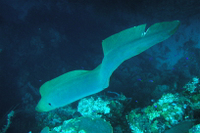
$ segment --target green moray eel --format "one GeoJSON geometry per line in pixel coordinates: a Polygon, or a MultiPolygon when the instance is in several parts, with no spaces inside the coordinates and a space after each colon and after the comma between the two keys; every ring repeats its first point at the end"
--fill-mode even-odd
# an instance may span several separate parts
{"type": "Polygon", "coordinates": [[[181,23],[177,20],[174,21],[157,23],[151,26],[145,31],[146,23],[141,25],[132,27],[115,34],[103,40],[102,45],[103,49],[104,57],[101,64],[92,70],[76,70],[68,72],[51,80],[44,83],[40,88],[41,99],[40,100],[35,109],[40,112],[46,112],[64,106],[80,99],[87,96],[97,93],[103,90],[109,86],[109,81],[112,74],[118,67],[122,63],[126,60],[131,58],[139,54],[148,49],[154,45],[165,40],[175,33],[181,23]]]}

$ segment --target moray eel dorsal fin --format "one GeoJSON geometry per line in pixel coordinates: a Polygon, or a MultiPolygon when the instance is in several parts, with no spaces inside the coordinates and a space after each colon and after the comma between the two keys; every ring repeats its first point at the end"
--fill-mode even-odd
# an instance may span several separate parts
{"type": "Polygon", "coordinates": [[[118,66],[126,60],[135,56],[148,49],[154,45],[165,40],[175,33],[181,23],[177,20],[169,22],[163,22],[154,24],[145,31],[146,24],[144,24],[127,29],[113,35],[103,40],[102,44],[104,56],[102,63],[97,67],[93,70],[76,70],[68,72],[45,83],[40,87],[41,98],[39,102],[36,107],[36,110],[40,112],[44,112],[52,110],[64,106],[82,98],[99,92],[108,87],[109,83],[110,77],[115,70],[116,70],[118,66]]]}

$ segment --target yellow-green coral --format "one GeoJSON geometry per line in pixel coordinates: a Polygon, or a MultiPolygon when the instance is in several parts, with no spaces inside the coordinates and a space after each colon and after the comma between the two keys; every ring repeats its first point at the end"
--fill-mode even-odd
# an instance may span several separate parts
{"type": "Polygon", "coordinates": [[[148,106],[144,111],[150,121],[151,121],[156,118],[159,117],[160,117],[160,115],[161,111],[159,111],[155,110],[155,107],[153,106],[148,106]]]}
{"type": "Polygon", "coordinates": [[[189,130],[189,133],[200,133],[200,124],[198,124],[194,126],[189,130]]]}
{"type": "Polygon", "coordinates": [[[191,82],[189,82],[182,88],[184,88],[191,93],[197,92],[196,91],[197,85],[199,82],[199,78],[195,77],[194,77],[191,82]]]}

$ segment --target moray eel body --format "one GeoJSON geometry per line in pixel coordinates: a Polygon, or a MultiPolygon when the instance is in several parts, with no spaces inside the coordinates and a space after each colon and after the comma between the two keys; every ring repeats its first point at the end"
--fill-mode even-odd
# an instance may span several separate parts
{"type": "Polygon", "coordinates": [[[36,110],[40,112],[46,112],[64,106],[82,98],[99,92],[103,90],[109,86],[109,81],[112,74],[117,68],[118,66],[126,60],[131,58],[135,56],[148,49],[154,45],[165,40],[175,33],[181,23],[177,20],[169,22],[163,22],[154,24],[145,31],[146,24],[144,24],[127,29],[113,35],[103,40],[102,44],[104,56],[102,63],[97,67],[93,70],[76,70],[68,72],[45,83],[40,87],[41,98],[39,102],[36,107],[36,110]]]}

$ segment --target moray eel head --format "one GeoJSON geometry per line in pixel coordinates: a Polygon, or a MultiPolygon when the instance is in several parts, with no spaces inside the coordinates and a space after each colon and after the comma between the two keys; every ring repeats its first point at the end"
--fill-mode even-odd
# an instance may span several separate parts
{"type": "Polygon", "coordinates": [[[55,108],[51,102],[46,102],[46,100],[42,99],[41,99],[37,105],[35,109],[36,111],[41,112],[46,112],[52,110],[54,110],[56,107],[55,108]]]}

